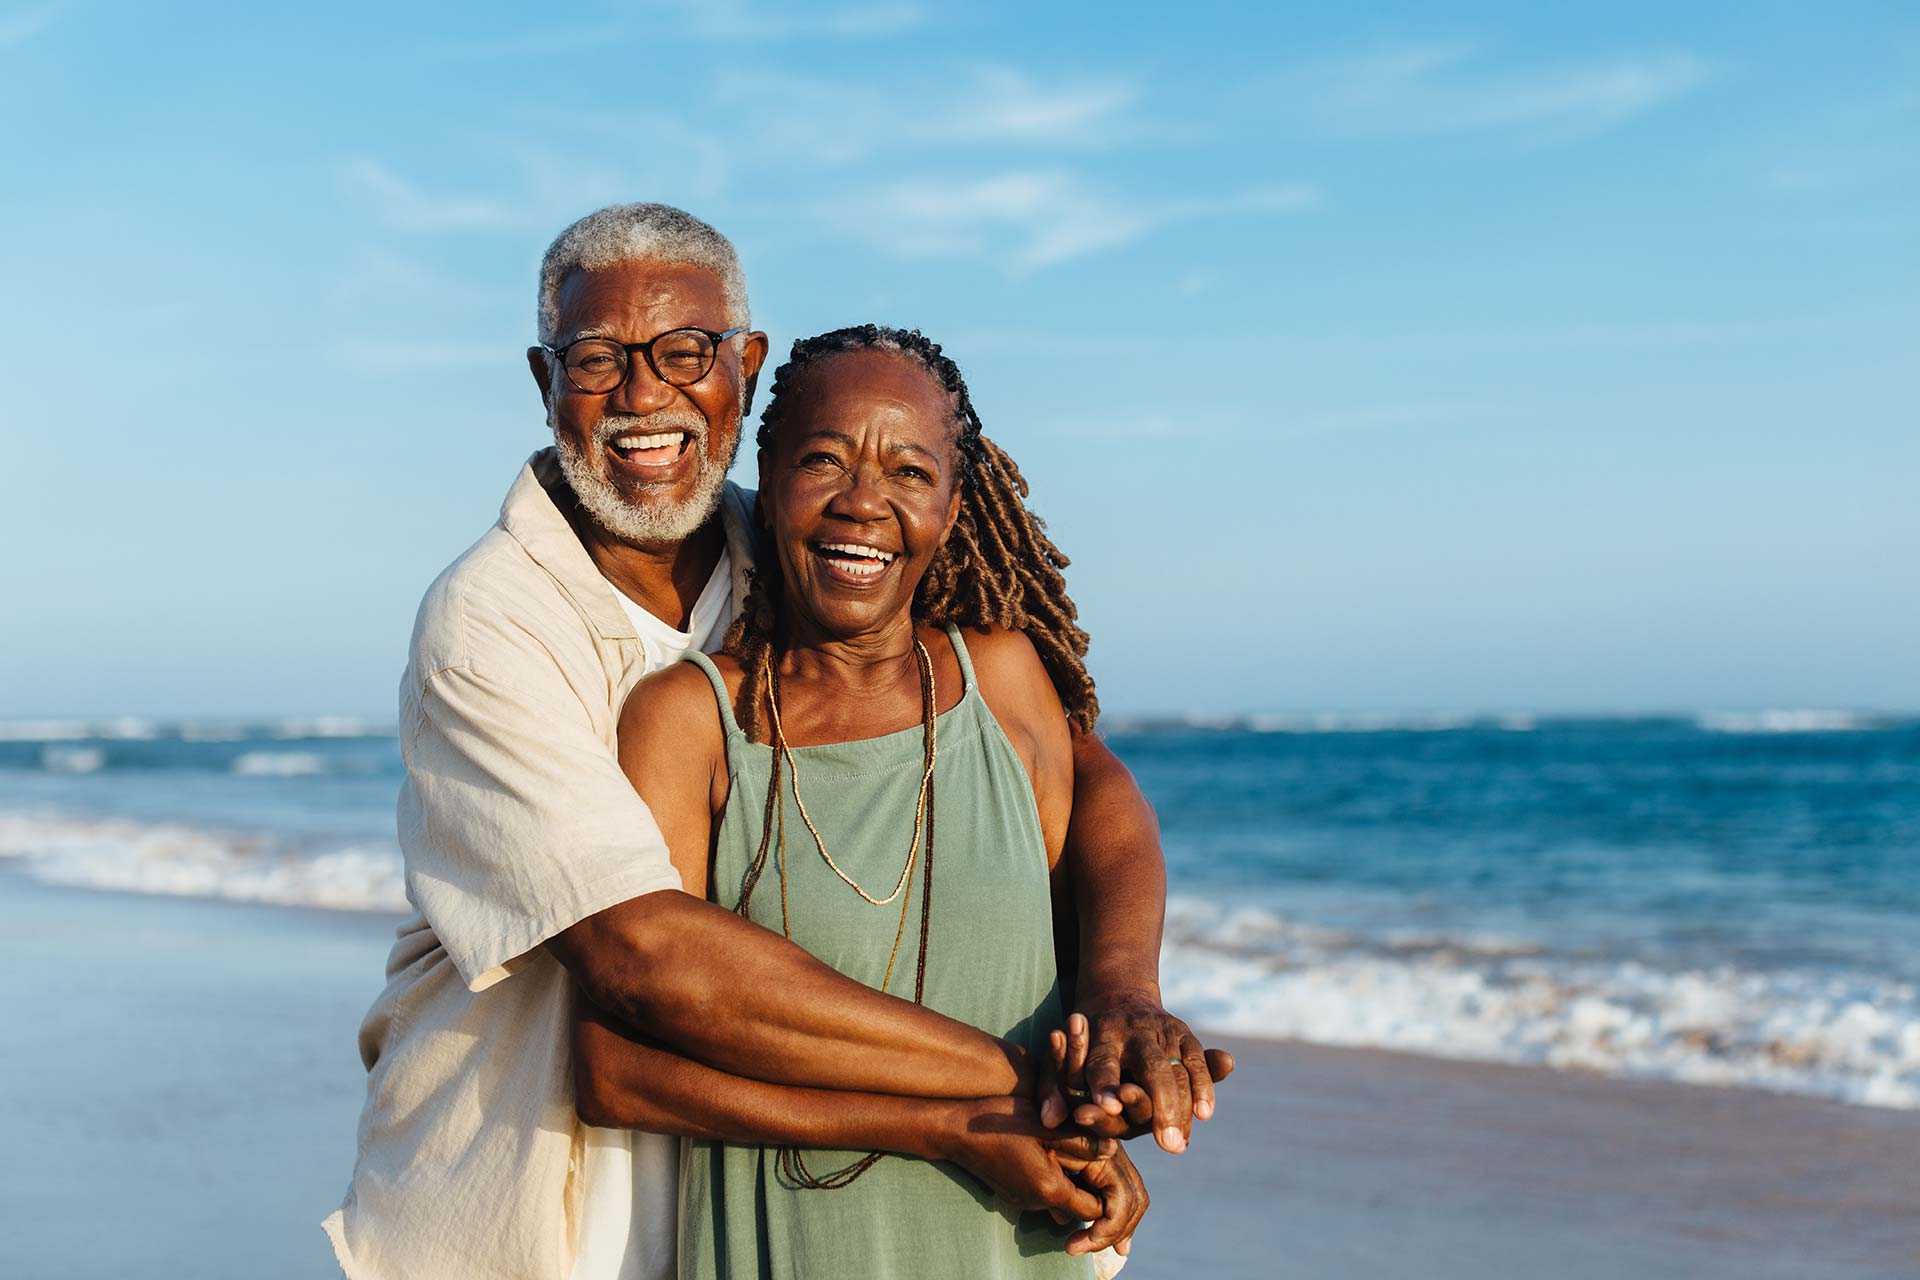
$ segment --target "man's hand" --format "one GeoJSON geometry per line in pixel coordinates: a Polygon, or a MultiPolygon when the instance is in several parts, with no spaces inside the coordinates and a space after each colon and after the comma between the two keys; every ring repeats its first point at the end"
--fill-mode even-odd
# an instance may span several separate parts
{"type": "MultiPolygon", "coordinates": [[[[1138,1171],[1123,1149],[1116,1145],[1109,1159],[1090,1162],[1073,1171],[1075,1180],[1099,1194],[1104,1206],[1103,1215],[1068,1239],[1066,1250],[1069,1254],[1093,1253],[1111,1246],[1124,1257],[1129,1253],[1133,1234],[1149,1205],[1149,1196],[1138,1171]]],[[[1063,1166],[1072,1167],[1069,1158],[1062,1157],[1063,1166]]]]}
{"type": "Polygon", "coordinates": [[[1024,1210],[1046,1210],[1061,1219],[1085,1221],[1105,1220],[1102,1197],[1070,1179],[1066,1167],[1079,1170],[1110,1159],[1119,1151],[1117,1141],[1086,1134],[1053,1132],[1041,1125],[1033,1104],[1010,1096],[949,1103],[938,1155],[966,1168],[1003,1198],[1024,1210]]]}
{"type": "Polygon", "coordinates": [[[1131,995],[1091,1001],[1091,1018],[1078,1012],[1070,1016],[1066,1027],[1051,1034],[1051,1054],[1041,1054],[1036,1075],[1036,1095],[1043,1123],[1052,1129],[1070,1117],[1082,1129],[1105,1136],[1131,1138],[1152,1129],[1161,1147],[1175,1153],[1185,1150],[1193,1118],[1210,1119],[1215,1107],[1214,1084],[1231,1073],[1235,1061],[1226,1051],[1205,1049],[1184,1022],[1166,1012],[1151,995],[1131,995]],[[1076,1094],[1085,1101],[1072,1104],[1076,1094]]]}

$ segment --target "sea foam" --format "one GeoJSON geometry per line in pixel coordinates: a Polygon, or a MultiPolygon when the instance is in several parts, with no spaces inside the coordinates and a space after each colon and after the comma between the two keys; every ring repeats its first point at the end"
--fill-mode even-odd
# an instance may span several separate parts
{"type": "Polygon", "coordinates": [[[1526,1063],[1711,1085],[1750,1086],[1903,1109],[1920,1108],[1920,1000],[1913,985],[1872,975],[1801,971],[1757,972],[1726,965],[1700,969],[1662,969],[1634,960],[1555,955],[1532,943],[1483,935],[1405,935],[1374,938],[1300,924],[1263,910],[1181,898],[1170,906],[1162,979],[1168,1005],[1209,1030],[1457,1058],[1526,1063]]]}
{"type": "Polygon", "coordinates": [[[232,773],[248,776],[272,776],[279,777],[318,776],[328,772],[328,762],[322,755],[306,752],[250,751],[237,756],[230,765],[232,773]]]}
{"type": "Polygon", "coordinates": [[[1724,711],[1704,712],[1695,718],[1697,726],[1706,732],[1751,735],[1764,734],[1861,732],[1883,727],[1887,718],[1852,711],[1819,709],[1775,709],[1754,711],[1724,711]]]}
{"type": "Polygon", "coordinates": [[[122,892],[205,897],[344,910],[403,911],[407,908],[398,849],[389,845],[349,845],[299,850],[269,836],[184,825],[26,813],[0,813],[0,858],[14,859],[28,873],[46,882],[122,892]]]}

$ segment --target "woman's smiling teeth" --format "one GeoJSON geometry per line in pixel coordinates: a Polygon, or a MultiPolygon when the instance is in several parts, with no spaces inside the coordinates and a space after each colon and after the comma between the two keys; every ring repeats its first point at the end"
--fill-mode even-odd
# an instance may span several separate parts
{"type": "Polygon", "coordinates": [[[815,551],[834,569],[857,578],[871,577],[879,574],[897,557],[895,553],[860,544],[823,542],[814,544],[815,551]]]}

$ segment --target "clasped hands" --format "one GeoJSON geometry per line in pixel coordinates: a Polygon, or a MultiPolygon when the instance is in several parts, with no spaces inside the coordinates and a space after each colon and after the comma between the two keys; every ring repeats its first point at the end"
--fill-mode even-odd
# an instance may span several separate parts
{"type": "Polygon", "coordinates": [[[1066,1251],[1079,1255],[1111,1246],[1124,1255],[1149,1202],[1144,1183],[1120,1143],[1149,1132],[1169,1153],[1185,1151],[1194,1119],[1208,1120],[1215,1111],[1215,1085],[1234,1070],[1232,1054],[1204,1048],[1185,1023],[1170,1014],[1149,994],[1092,1000],[1049,1037],[1049,1050],[1034,1061],[1032,1101],[1007,1098],[989,1112],[974,1111],[965,1127],[969,1136],[961,1162],[1027,1209],[1046,1209],[1060,1222],[1078,1219],[1091,1224],[1070,1236],[1066,1251]]]}

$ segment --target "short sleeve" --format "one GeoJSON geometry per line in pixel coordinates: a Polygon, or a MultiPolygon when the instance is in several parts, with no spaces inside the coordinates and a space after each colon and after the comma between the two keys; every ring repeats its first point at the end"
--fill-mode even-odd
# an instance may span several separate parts
{"type": "Polygon", "coordinates": [[[482,677],[469,668],[444,669],[425,681],[406,746],[407,778],[400,801],[400,828],[409,892],[471,991],[480,991],[514,972],[519,958],[578,921],[629,898],[682,886],[656,823],[556,666],[550,691],[524,689],[482,677]]]}

